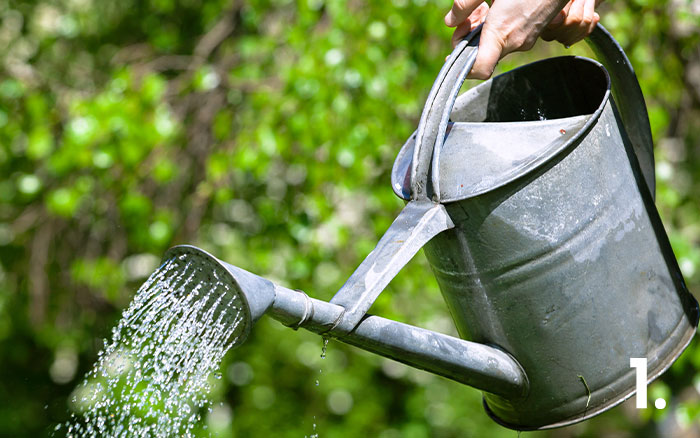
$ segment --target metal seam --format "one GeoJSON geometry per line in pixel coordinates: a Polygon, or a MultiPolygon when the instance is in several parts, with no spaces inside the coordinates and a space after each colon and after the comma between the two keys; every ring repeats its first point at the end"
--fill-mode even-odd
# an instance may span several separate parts
{"type": "Polygon", "coordinates": [[[297,289],[294,290],[301,294],[304,298],[304,313],[299,321],[296,324],[288,326],[293,329],[297,330],[305,324],[309,320],[310,320],[313,315],[313,304],[310,298],[304,291],[297,289]]]}

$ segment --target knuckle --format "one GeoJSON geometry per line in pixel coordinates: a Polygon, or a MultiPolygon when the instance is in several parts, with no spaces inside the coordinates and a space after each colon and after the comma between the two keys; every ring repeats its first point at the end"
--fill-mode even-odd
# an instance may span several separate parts
{"type": "Polygon", "coordinates": [[[580,23],[584,18],[582,13],[577,11],[570,11],[569,15],[567,17],[567,21],[571,23],[580,23]]]}
{"type": "Polygon", "coordinates": [[[527,38],[523,43],[521,47],[521,50],[526,51],[528,51],[534,47],[536,40],[533,38],[527,38]]]}
{"type": "Polygon", "coordinates": [[[508,37],[508,42],[507,46],[512,48],[515,50],[529,50],[533,46],[535,42],[535,38],[532,36],[522,32],[516,32],[508,37]]]}

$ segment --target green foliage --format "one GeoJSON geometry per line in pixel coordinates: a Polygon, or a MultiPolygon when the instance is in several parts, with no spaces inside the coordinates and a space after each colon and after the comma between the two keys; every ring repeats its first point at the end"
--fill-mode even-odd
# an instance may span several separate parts
{"type": "MultiPolygon", "coordinates": [[[[69,414],[71,392],[94,361],[102,341],[140,283],[155,268],[167,247],[185,242],[199,245],[229,262],[322,299],[329,299],[374,245],[402,206],[389,187],[389,173],[397,151],[416,127],[423,102],[449,48],[449,30],[441,23],[450,1],[394,0],[390,2],[305,0],[208,1],[194,0],[94,0],[54,1],[0,0],[0,229],[0,401],[0,436],[44,436],[69,414]]],[[[323,436],[444,437],[516,436],[492,422],[482,410],[479,392],[331,341],[326,359],[320,360],[321,339],[307,332],[295,332],[263,317],[247,343],[227,356],[221,370],[225,378],[213,382],[215,405],[202,424],[201,436],[305,436],[317,432],[323,436]]],[[[635,64],[646,97],[656,146],[658,191],[657,202],[690,290],[700,291],[700,83],[700,20],[695,1],[610,1],[600,15],[635,64]]],[[[664,412],[622,407],[551,436],[648,436],[673,421],[687,428],[700,416],[700,345],[696,342],[648,394],[671,401],[664,412]]],[[[454,330],[426,261],[420,255],[395,279],[371,312],[445,332],[454,330]]],[[[568,52],[555,44],[539,44],[534,51],[505,58],[502,69],[545,56],[588,52],[577,46],[568,52]]]]}

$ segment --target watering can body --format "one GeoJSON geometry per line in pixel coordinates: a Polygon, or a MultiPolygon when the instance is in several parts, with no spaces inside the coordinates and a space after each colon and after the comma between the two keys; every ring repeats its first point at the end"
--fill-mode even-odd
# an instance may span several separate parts
{"type": "MultiPolygon", "coordinates": [[[[485,407],[496,420],[512,428],[523,429],[563,426],[593,416],[630,396],[635,391],[635,370],[628,365],[631,357],[647,357],[650,379],[662,373],[680,353],[695,332],[696,306],[687,290],[653,204],[653,200],[611,95],[602,66],[588,60],[570,57],[545,60],[508,73],[508,77],[495,80],[530,84],[519,88],[519,96],[499,96],[513,91],[491,83],[466,95],[458,105],[473,108],[477,102],[491,102],[487,121],[451,116],[454,123],[443,147],[441,173],[455,175],[441,179],[442,197],[462,198],[444,205],[455,226],[437,235],[423,247],[461,337],[501,348],[518,360],[528,378],[530,390],[523,398],[509,398],[485,393],[485,407]],[[501,155],[489,161],[518,160],[518,164],[502,163],[510,175],[479,166],[497,152],[501,155]],[[543,100],[542,86],[557,90],[554,105],[543,100]],[[539,96],[540,101],[524,113],[512,114],[513,107],[522,109],[539,96]],[[538,142],[535,157],[527,149],[530,141],[538,142]],[[556,107],[565,117],[547,115],[556,107]],[[491,133],[475,138],[481,131],[491,133]],[[511,121],[518,116],[526,121],[511,121]]],[[[400,173],[415,141],[407,143],[395,166],[395,183],[406,180],[400,173]]],[[[407,201],[406,192],[397,190],[407,201]]]]}
{"type": "MultiPolygon", "coordinates": [[[[496,421],[519,430],[563,426],[591,417],[625,400],[635,392],[635,369],[630,368],[630,358],[647,357],[649,381],[665,371],[689,343],[697,328],[698,306],[685,285],[654,204],[653,156],[649,136],[644,136],[646,112],[640,94],[619,96],[627,113],[622,115],[611,92],[610,74],[599,62],[573,56],[544,60],[516,69],[466,92],[454,103],[446,133],[419,132],[405,144],[395,163],[391,180],[395,193],[407,201],[416,202],[416,178],[421,178],[419,161],[429,155],[415,149],[433,144],[430,179],[425,177],[423,192],[443,205],[455,226],[437,235],[423,247],[461,337],[505,349],[523,367],[529,383],[528,395],[518,398],[485,393],[485,408],[496,421]],[[634,128],[634,143],[627,132],[634,128]],[[422,133],[422,145],[416,145],[422,133]]],[[[636,81],[636,77],[616,69],[615,81],[636,81]]],[[[450,111],[450,103],[441,107],[443,120],[450,111]]]]}
{"type": "Polygon", "coordinates": [[[266,312],[291,327],[302,327],[484,390],[485,409],[499,423],[518,430],[558,427],[581,421],[619,404],[635,392],[635,369],[630,368],[630,358],[646,357],[650,381],[665,371],[689,343],[698,324],[698,305],[685,285],[654,204],[653,152],[646,113],[636,78],[620,48],[600,26],[591,37],[600,57],[608,60],[609,70],[593,60],[575,57],[547,59],[516,69],[457,96],[475,57],[478,44],[475,32],[459,44],[444,66],[431,91],[418,128],[398,154],[392,173],[392,188],[408,204],[376,246],[330,302],[319,301],[222,262],[194,247],[175,247],[165,257],[194,257],[231,279],[232,291],[248,304],[249,324],[266,312]],[[422,247],[426,254],[462,340],[366,314],[381,291],[422,247]]]}
{"type": "MultiPolygon", "coordinates": [[[[630,358],[647,357],[650,380],[667,369],[694,335],[698,308],[686,288],[657,215],[649,215],[650,196],[643,196],[635,182],[634,171],[619,133],[611,129],[611,136],[604,139],[591,135],[557,163],[528,182],[513,183],[498,190],[445,206],[456,227],[438,235],[423,247],[461,337],[489,345],[497,345],[518,360],[528,378],[530,390],[526,398],[510,399],[485,393],[486,408],[499,422],[520,429],[561,426],[593,416],[632,395],[635,390],[635,370],[629,367],[630,358]]],[[[602,114],[599,123],[606,127],[615,122],[612,112],[602,114]]]]}

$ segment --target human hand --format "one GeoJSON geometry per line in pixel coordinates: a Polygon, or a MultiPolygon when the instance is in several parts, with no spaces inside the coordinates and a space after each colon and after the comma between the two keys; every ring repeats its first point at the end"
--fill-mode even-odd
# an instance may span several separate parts
{"type": "Polygon", "coordinates": [[[483,22],[478,53],[469,78],[486,79],[490,77],[499,59],[512,52],[529,50],[541,34],[548,40],[557,40],[568,46],[585,37],[592,31],[599,19],[598,15],[594,12],[594,8],[601,0],[501,0],[493,1],[491,7],[481,0],[455,0],[452,8],[444,19],[447,26],[456,28],[452,40],[453,46],[464,36],[483,22]]]}
{"type": "Polygon", "coordinates": [[[556,40],[568,47],[583,39],[591,33],[600,19],[599,15],[594,10],[603,0],[570,0],[564,7],[545,28],[541,35],[542,40],[549,41],[556,40]]]}

